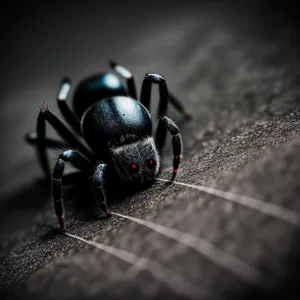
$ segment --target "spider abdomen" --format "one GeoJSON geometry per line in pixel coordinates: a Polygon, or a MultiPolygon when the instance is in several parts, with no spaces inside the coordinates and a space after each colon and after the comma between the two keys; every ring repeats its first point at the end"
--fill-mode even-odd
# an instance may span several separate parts
{"type": "Polygon", "coordinates": [[[131,143],[152,135],[152,126],[150,114],[146,108],[139,102],[129,97],[121,96],[116,96],[98,101],[86,111],[82,118],[82,132],[85,139],[88,144],[99,157],[105,157],[108,153],[110,148],[131,143]]]}
{"type": "Polygon", "coordinates": [[[73,102],[73,107],[76,114],[80,119],[84,113],[86,109],[94,103],[102,99],[119,95],[120,96],[126,95],[126,91],[124,87],[118,77],[111,73],[98,73],[98,74],[90,76],[82,80],[78,85],[75,92],[73,102]]]}

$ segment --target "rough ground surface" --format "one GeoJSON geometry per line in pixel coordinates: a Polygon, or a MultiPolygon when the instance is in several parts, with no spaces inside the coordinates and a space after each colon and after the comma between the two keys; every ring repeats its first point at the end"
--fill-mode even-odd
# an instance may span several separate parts
{"type": "MultiPolygon", "coordinates": [[[[185,122],[171,107],[169,114],[180,124],[185,147],[184,156],[177,181],[204,185],[273,203],[300,213],[300,159],[299,155],[300,143],[300,65],[297,41],[297,28],[292,19],[294,7],[289,2],[276,6],[251,2],[242,4],[213,1],[208,4],[154,4],[143,10],[138,5],[120,6],[119,10],[92,5],[78,8],[54,3],[26,10],[8,31],[2,71],[6,76],[1,78],[1,176],[0,226],[1,252],[0,277],[1,299],[105,299],[176,299],[191,298],[193,290],[180,284],[160,267],[154,276],[150,269],[141,270],[96,248],[57,233],[48,181],[44,182],[33,150],[22,141],[23,132],[34,129],[39,105],[45,103],[58,114],[54,99],[60,78],[67,74],[76,82],[82,77],[106,68],[107,59],[112,58],[128,66],[136,76],[138,83],[147,70],[166,75],[171,91],[177,94],[194,116],[193,121],[185,122]]],[[[146,227],[115,216],[109,219],[100,219],[89,194],[84,193],[84,185],[68,186],[65,193],[68,231],[82,237],[120,248],[154,261],[178,274],[199,290],[198,299],[252,299],[258,295],[271,299],[299,299],[298,274],[300,241],[299,227],[240,204],[182,186],[168,185],[158,182],[151,187],[112,203],[111,210],[144,219],[200,237],[215,245],[223,253],[228,253],[259,271],[250,277],[234,273],[195,251],[146,227]]],[[[170,177],[171,147],[168,143],[165,154],[165,170],[161,176],[166,179],[170,177]]],[[[157,93],[153,92],[154,108],[157,103],[157,93]]],[[[57,153],[53,152],[53,164],[57,153]]]]}

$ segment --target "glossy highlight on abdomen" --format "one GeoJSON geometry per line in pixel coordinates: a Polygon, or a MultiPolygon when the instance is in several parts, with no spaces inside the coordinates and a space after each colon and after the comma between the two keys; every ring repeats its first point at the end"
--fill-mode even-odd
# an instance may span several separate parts
{"type": "Polygon", "coordinates": [[[78,117],[81,118],[85,110],[94,103],[98,101],[109,97],[126,94],[125,89],[118,77],[111,73],[99,73],[99,74],[86,78],[80,82],[76,89],[74,97],[73,104],[74,110],[78,117]]]}

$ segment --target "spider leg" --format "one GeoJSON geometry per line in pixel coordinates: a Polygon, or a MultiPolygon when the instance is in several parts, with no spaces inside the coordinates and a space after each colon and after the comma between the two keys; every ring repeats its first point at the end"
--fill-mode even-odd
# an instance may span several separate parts
{"type": "MultiPolygon", "coordinates": [[[[65,149],[69,146],[67,144],[63,143],[63,142],[48,138],[45,138],[44,143],[45,143],[45,147],[51,149],[65,149]]],[[[36,146],[38,142],[38,140],[36,132],[29,132],[25,134],[25,140],[29,145],[36,146]]]]}
{"type": "Polygon", "coordinates": [[[136,90],[134,78],[132,74],[129,70],[113,61],[110,61],[110,67],[117,73],[122,77],[127,80],[128,93],[133,99],[137,99],[137,95],[136,90]]]}
{"type": "Polygon", "coordinates": [[[107,165],[102,163],[98,165],[93,176],[93,185],[95,201],[99,204],[99,206],[106,215],[111,216],[111,214],[108,208],[106,199],[106,195],[104,187],[104,180],[105,174],[107,167],[107,165]]]}
{"type": "Polygon", "coordinates": [[[181,103],[173,94],[169,92],[169,100],[172,105],[187,119],[191,119],[192,117],[191,113],[185,110],[184,106],[181,103]]]}
{"type": "Polygon", "coordinates": [[[62,189],[62,180],[66,162],[70,162],[74,166],[82,170],[86,170],[91,169],[91,164],[78,152],[74,150],[67,150],[60,155],[54,169],[52,179],[52,186],[54,205],[55,210],[58,220],[61,231],[66,232],[64,221],[63,212],[62,189]]]}
{"type": "Polygon", "coordinates": [[[162,76],[155,74],[146,74],[142,84],[141,95],[141,102],[148,110],[150,109],[151,89],[152,83],[159,84],[159,95],[160,95],[158,111],[159,122],[156,133],[156,139],[155,137],[157,147],[160,152],[163,148],[166,137],[166,127],[162,121],[162,117],[165,116],[168,106],[168,94],[169,96],[167,85],[165,80],[162,76]]]}
{"type": "Polygon", "coordinates": [[[50,172],[46,148],[45,136],[46,132],[46,121],[50,123],[57,132],[69,145],[71,147],[78,150],[89,159],[94,162],[94,156],[75,136],[60,120],[45,107],[41,109],[38,117],[37,124],[37,146],[39,157],[40,163],[47,177],[50,177],[50,172]]]}
{"type": "Polygon", "coordinates": [[[141,93],[141,103],[149,110],[150,105],[151,91],[151,87],[152,83],[156,83],[159,84],[160,103],[159,104],[159,115],[160,117],[164,115],[165,115],[167,108],[168,104],[168,100],[185,118],[189,119],[191,118],[191,114],[185,110],[184,106],[180,103],[180,102],[173,94],[168,91],[165,79],[161,75],[155,74],[151,74],[147,73],[143,81],[141,93]]]}
{"type": "Polygon", "coordinates": [[[173,174],[171,180],[173,181],[175,178],[177,174],[180,162],[180,160],[182,153],[182,141],[179,128],[177,126],[171,119],[165,116],[163,117],[162,118],[162,122],[168,130],[172,137],[173,153],[174,157],[173,162],[173,174]]]}
{"type": "Polygon", "coordinates": [[[64,78],[61,82],[59,90],[57,97],[57,102],[60,110],[63,116],[67,122],[75,132],[81,136],[82,135],[81,130],[80,121],[76,115],[72,112],[67,103],[67,98],[69,91],[71,87],[71,82],[68,78],[64,78]]]}

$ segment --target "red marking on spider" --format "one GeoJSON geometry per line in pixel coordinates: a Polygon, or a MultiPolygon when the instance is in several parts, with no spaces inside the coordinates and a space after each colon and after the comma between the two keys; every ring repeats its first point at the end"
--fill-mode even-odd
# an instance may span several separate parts
{"type": "Polygon", "coordinates": [[[134,169],[138,168],[137,167],[137,165],[135,164],[131,164],[131,168],[134,169]]]}
{"type": "Polygon", "coordinates": [[[65,232],[66,231],[65,228],[61,228],[61,231],[65,232]]]}
{"type": "Polygon", "coordinates": [[[175,156],[176,159],[179,159],[180,156],[175,156]]]}
{"type": "Polygon", "coordinates": [[[174,173],[177,173],[178,171],[178,169],[174,169],[174,173]]]}
{"type": "Polygon", "coordinates": [[[110,211],[106,211],[107,216],[108,215],[111,215],[111,212],[110,211]]]}
{"type": "Polygon", "coordinates": [[[151,158],[149,161],[150,166],[151,165],[153,164],[153,160],[151,158]]]}
{"type": "Polygon", "coordinates": [[[62,219],[62,216],[58,216],[59,219],[62,219]]]}

